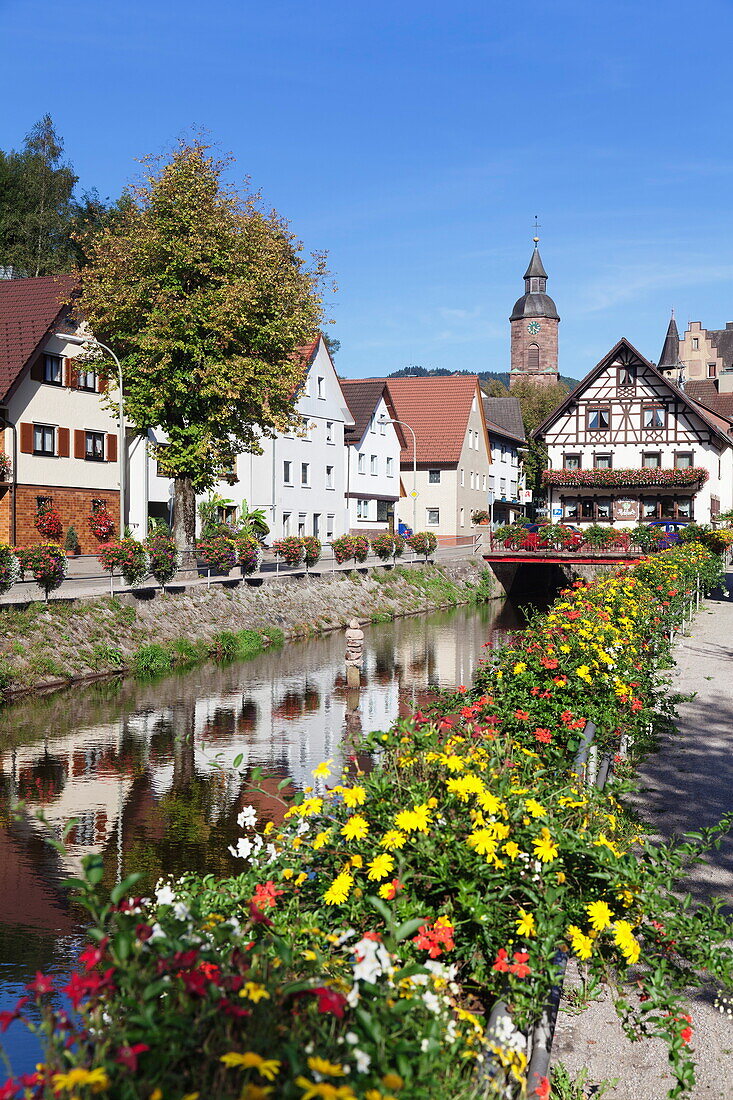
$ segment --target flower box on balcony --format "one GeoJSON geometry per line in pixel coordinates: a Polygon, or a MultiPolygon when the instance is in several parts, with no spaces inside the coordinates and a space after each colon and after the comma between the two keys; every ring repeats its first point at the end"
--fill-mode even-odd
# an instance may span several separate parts
{"type": "Polygon", "coordinates": [[[705,483],[709,475],[705,468],[697,467],[662,469],[664,468],[638,468],[600,469],[547,469],[542,472],[542,480],[544,485],[555,487],[576,488],[597,488],[697,487],[705,483]]]}

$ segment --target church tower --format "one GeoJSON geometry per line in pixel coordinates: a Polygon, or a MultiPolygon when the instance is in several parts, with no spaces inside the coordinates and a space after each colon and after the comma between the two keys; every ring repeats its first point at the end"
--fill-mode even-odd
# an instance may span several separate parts
{"type": "Polygon", "coordinates": [[[683,365],[680,361],[680,342],[678,330],[673,310],[662,349],[658,369],[678,384],[683,377],[684,369],[683,365]]]}
{"type": "Polygon", "coordinates": [[[525,292],[515,304],[510,318],[511,330],[511,348],[510,387],[521,379],[529,379],[537,385],[555,384],[559,381],[558,362],[558,327],[560,319],[554,302],[546,292],[547,277],[538,248],[539,238],[535,236],[532,257],[524,276],[525,292]]]}

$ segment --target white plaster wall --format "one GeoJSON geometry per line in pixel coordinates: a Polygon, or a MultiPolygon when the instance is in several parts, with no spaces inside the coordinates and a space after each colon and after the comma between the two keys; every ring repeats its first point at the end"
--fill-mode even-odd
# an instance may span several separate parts
{"type": "MultiPolygon", "coordinates": [[[[380,416],[389,417],[389,413],[383,396],[377,406],[372,422],[359,443],[347,447],[347,491],[350,495],[348,502],[350,527],[384,529],[385,521],[377,521],[377,497],[399,497],[400,487],[400,461],[401,447],[395,426],[390,423],[382,425],[378,423],[380,416]],[[369,500],[367,520],[357,516],[357,500],[353,495],[369,500]],[[377,475],[371,473],[371,455],[377,457],[377,475]],[[364,458],[364,473],[359,473],[359,455],[364,458]],[[387,458],[391,458],[392,476],[387,475],[387,458]]],[[[400,499],[395,502],[395,517],[400,512],[400,499]]],[[[406,431],[407,439],[411,438],[406,431]]]]}

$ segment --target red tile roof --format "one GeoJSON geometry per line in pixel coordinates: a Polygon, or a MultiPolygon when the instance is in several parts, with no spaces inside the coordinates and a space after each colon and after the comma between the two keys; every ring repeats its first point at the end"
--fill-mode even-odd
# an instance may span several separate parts
{"type": "MultiPolygon", "coordinates": [[[[411,427],[416,435],[417,465],[454,465],[459,462],[465,439],[473,399],[478,391],[478,378],[474,375],[391,378],[386,381],[397,412],[397,417],[411,427]]],[[[401,465],[406,468],[411,466],[413,446],[411,433],[407,432],[407,446],[402,449],[401,465]]]]}
{"type": "Polygon", "coordinates": [[[699,380],[687,380],[684,387],[685,394],[712,412],[729,420],[733,419],[733,393],[719,393],[715,382],[711,379],[703,379],[699,380]]]}
{"type": "Polygon", "coordinates": [[[310,365],[319,344],[322,335],[318,333],[311,342],[306,345],[300,346],[295,349],[297,354],[304,359],[307,365],[310,365]]]}
{"type": "Polygon", "coordinates": [[[75,276],[44,276],[33,278],[0,280],[0,395],[4,398],[23,369],[45,339],[76,285],[75,276]]]}

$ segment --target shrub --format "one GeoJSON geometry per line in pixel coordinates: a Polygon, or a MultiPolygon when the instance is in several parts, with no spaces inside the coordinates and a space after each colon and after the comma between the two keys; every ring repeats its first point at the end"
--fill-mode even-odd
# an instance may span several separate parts
{"type": "Polygon", "coordinates": [[[393,554],[394,558],[398,558],[402,556],[406,545],[406,541],[404,537],[396,533],[393,537],[394,543],[394,547],[393,554]]]}
{"type": "Polygon", "coordinates": [[[197,554],[210,567],[227,575],[237,562],[237,549],[233,538],[216,535],[209,538],[200,540],[197,545],[197,554]]]}
{"type": "Polygon", "coordinates": [[[365,561],[369,553],[369,539],[365,536],[359,535],[351,536],[353,545],[353,557],[357,563],[361,563],[365,561]]]}
{"type": "Polygon", "coordinates": [[[260,567],[262,555],[260,543],[252,534],[246,531],[240,531],[235,538],[235,544],[237,552],[237,560],[244,576],[255,572],[260,567]]]}
{"type": "Polygon", "coordinates": [[[415,553],[423,555],[426,562],[428,557],[437,547],[437,538],[433,532],[416,532],[406,540],[415,553]]]}
{"type": "Polygon", "coordinates": [[[64,542],[64,549],[68,552],[75,553],[80,547],[78,536],[76,531],[74,525],[70,525],[67,530],[64,542]]]}
{"type": "Polygon", "coordinates": [[[171,581],[180,567],[180,556],[172,535],[160,533],[149,536],[145,544],[149,560],[150,571],[158,583],[163,587],[171,581]]]}
{"type": "Polygon", "coordinates": [[[322,549],[321,541],[316,536],[302,536],[301,540],[303,547],[305,563],[307,568],[310,568],[320,560],[322,549]]]}
{"type": "Polygon", "coordinates": [[[483,509],[479,509],[474,511],[471,516],[472,522],[475,525],[479,525],[488,523],[490,516],[489,512],[483,509]]]}
{"type": "Polygon", "coordinates": [[[8,592],[12,587],[21,577],[21,565],[16,552],[13,547],[7,544],[0,543],[0,595],[8,592]]]}
{"type": "Polygon", "coordinates": [[[101,542],[107,542],[111,540],[115,531],[115,522],[104,507],[94,512],[89,517],[88,522],[91,533],[101,542]]]}
{"type": "Polygon", "coordinates": [[[37,546],[15,551],[23,574],[30,572],[43,590],[47,600],[49,593],[59,587],[66,575],[67,567],[67,558],[57,543],[43,543],[37,546]]]}
{"type": "Polygon", "coordinates": [[[394,536],[388,532],[384,532],[371,539],[371,548],[375,555],[385,562],[394,556],[395,542],[394,536]]]}
{"type": "Polygon", "coordinates": [[[35,518],[34,523],[37,529],[44,539],[49,539],[56,540],[60,539],[63,530],[60,516],[57,510],[49,507],[46,507],[39,510],[35,518]]]}
{"type": "Polygon", "coordinates": [[[274,541],[272,545],[272,549],[278,557],[282,558],[285,564],[294,567],[299,565],[303,562],[305,551],[301,537],[295,536],[288,536],[282,539],[274,541]]]}
{"type": "MultiPolygon", "coordinates": [[[[698,540],[710,550],[718,554],[722,554],[733,545],[733,529],[729,528],[723,528],[709,531],[704,531],[701,535],[697,536],[698,540]]],[[[682,529],[686,532],[687,528],[682,529]]]]}
{"type": "Polygon", "coordinates": [[[110,573],[116,570],[122,575],[125,582],[128,586],[132,586],[140,582],[149,572],[149,563],[144,544],[133,538],[125,538],[102,543],[98,548],[97,557],[103,568],[110,573]]]}
{"type": "Polygon", "coordinates": [[[173,654],[168,648],[156,643],[141,646],[134,655],[132,659],[132,669],[135,676],[142,678],[154,678],[168,673],[173,668],[173,654]]]}

